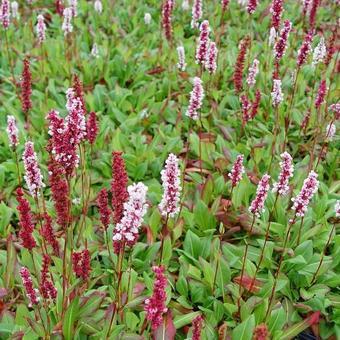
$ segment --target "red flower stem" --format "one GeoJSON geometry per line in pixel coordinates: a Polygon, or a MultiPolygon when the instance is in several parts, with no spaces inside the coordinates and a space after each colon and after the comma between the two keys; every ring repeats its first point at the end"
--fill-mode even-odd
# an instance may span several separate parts
{"type": "Polygon", "coordinates": [[[264,243],[262,248],[260,256],[259,261],[256,267],[255,273],[250,285],[249,291],[252,291],[253,286],[255,282],[256,278],[264,257],[264,253],[268,239],[269,239],[270,229],[271,224],[272,220],[272,216],[276,206],[278,198],[278,193],[277,191],[274,204],[271,211],[269,215],[269,219],[266,230],[264,243]]]}
{"type": "Polygon", "coordinates": [[[330,233],[326,244],[323,250],[320,260],[319,264],[315,273],[314,274],[310,284],[310,286],[313,285],[321,268],[321,266],[323,262],[326,251],[331,241],[332,235],[334,233],[335,227],[335,222],[333,225],[330,233]]]}
{"type": "MultiPolygon", "coordinates": [[[[242,297],[242,285],[245,268],[246,261],[248,252],[249,244],[250,243],[246,242],[245,250],[244,252],[242,264],[241,274],[240,278],[239,291],[239,296],[237,301],[238,309],[238,313],[240,313],[240,307],[241,309],[240,301],[242,297]]],[[[249,238],[250,237],[252,233],[256,217],[254,213],[253,216],[251,227],[248,233],[249,238]]]]}
{"type": "Polygon", "coordinates": [[[290,233],[292,227],[295,223],[296,219],[296,215],[295,214],[293,220],[289,222],[289,226],[285,236],[283,247],[283,250],[280,257],[278,267],[275,274],[273,288],[272,286],[271,294],[269,300],[267,311],[266,313],[264,322],[266,322],[270,312],[272,303],[275,295],[275,292],[279,275],[280,274],[283,261],[286,250],[286,248],[290,233]]]}

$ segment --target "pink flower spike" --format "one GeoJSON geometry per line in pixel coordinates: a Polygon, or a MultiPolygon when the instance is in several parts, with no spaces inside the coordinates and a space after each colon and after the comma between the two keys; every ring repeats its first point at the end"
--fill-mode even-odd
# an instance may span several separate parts
{"type": "Polygon", "coordinates": [[[340,119],[340,103],[334,103],[336,104],[331,104],[328,109],[330,111],[334,113],[334,117],[337,121],[338,120],[340,119]]]}
{"type": "Polygon", "coordinates": [[[39,190],[46,186],[43,182],[43,177],[40,170],[38,163],[37,156],[34,150],[34,146],[33,142],[28,141],[25,145],[25,149],[23,155],[23,159],[25,171],[25,175],[24,178],[26,182],[27,186],[32,197],[36,197],[39,196],[39,190]]]}
{"type": "Polygon", "coordinates": [[[332,141],[336,132],[336,127],[334,123],[331,123],[327,125],[326,130],[326,138],[325,138],[327,142],[328,142],[332,141]]]}
{"type": "Polygon", "coordinates": [[[38,304],[39,300],[39,297],[37,296],[38,292],[38,290],[33,288],[33,284],[30,272],[29,271],[26,267],[22,267],[20,270],[20,275],[22,279],[23,284],[26,291],[26,294],[30,302],[29,306],[31,307],[34,305],[38,304]]]}
{"type": "Polygon", "coordinates": [[[314,195],[318,190],[319,182],[317,179],[318,175],[312,170],[304,181],[303,186],[299,194],[294,198],[291,199],[294,203],[292,209],[295,210],[296,217],[297,216],[303,217],[308,209],[308,205],[310,201],[314,195]]]}
{"type": "Polygon", "coordinates": [[[273,186],[272,192],[276,192],[280,195],[283,196],[287,194],[289,190],[289,180],[292,176],[293,178],[294,167],[291,155],[287,152],[285,152],[281,154],[282,161],[280,163],[280,168],[281,170],[278,178],[278,182],[274,183],[273,186]]]}
{"type": "Polygon", "coordinates": [[[97,200],[97,204],[99,208],[100,218],[102,224],[105,230],[107,229],[110,223],[110,220],[111,212],[108,205],[108,194],[106,189],[104,188],[99,192],[97,200]]]}
{"type": "Polygon", "coordinates": [[[229,0],[221,0],[221,3],[222,11],[225,12],[229,4],[229,0]]]}
{"type": "Polygon", "coordinates": [[[230,173],[229,172],[228,176],[231,180],[232,187],[236,187],[237,184],[241,181],[243,174],[245,171],[243,164],[244,157],[241,153],[241,155],[238,155],[230,173]]]}
{"type": "Polygon", "coordinates": [[[265,201],[267,197],[269,189],[270,189],[270,183],[269,185],[270,176],[266,173],[261,179],[258,185],[255,198],[252,202],[250,208],[249,206],[249,211],[253,214],[258,217],[262,214],[261,213],[265,211],[264,206],[265,201]]]}
{"type": "Polygon", "coordinates": [[[302,44],[298,52],[297,63],[297,64],[300,68],[306,61],[309,54],[311,50],[311,45],[314,35],[314,31],[312,28],[306,35],[302,44]]]}
{"type": "Polygon", "coordinates": [[[281,85],[281,80],[279,79],[273,79],[273,89],[271,93],[272,100],[272,104],[275,108],[276,107],[283,101],[283,95],[281,85]]]}
{"type": "Polygon", "coordinates": [[[255,11],[258,4],[258,0],[248,0],[247,9],[247,10],[249,14],[253,14],[255,11]]]}
{"type": "Polygon", "coordinates": [[[259,72],[259,61],[256,59],[255,58],[252,64],[249,68],[247,80],[246,80],[248,85],[251,87],[252,87],[255,85],[256,81],[256,77],[259,72]]]}
{"type": "Polygon", "coordinates": [[[39,44],[42,44],[46,39],[46,26],[44,20],[44,16],[40,14],[39,16],[38,14],[37,21],[36,30],[39,44]]]}
{"type": "Polygon", "coordinates": [[[164,2],[162,8],[162,24],[164,32],[164,34],[167,40],[170,41],[172,40],[172,19],[171,17],[174,6],[174,0],[164,0],[164,2]]]}
{"type": "Polygon", "coordinates": [[[209,42],[209,44],[206,56],[205,65],[206,70],[211,74],[213,74],[216,72],[217,66],[217,58],[218,50],[215,42],[209,42]]]}
{"type": "Polygon", "coordinates": [[[340,217],[340,200],[337,200],[335,206],[335,213],[336,217],[340,217]]]}
{"type": "Polygon", "coordinates": [[[159,208],[163,216],[174,217],[179,211],[179,205],[181,189],[180,182],[180,177],[179,160],[175,155],[171,153],[167,158],[165,167],[161,173],[161,177],[163,184],[163,195],[161,203],[159,204],[159,208]]]}
{"type": "Polygon", "coordinates": [[[8,0],[3,0],[1,1],[0,10],[0,22],[1,22],[4,29],[7,30],[9,26],[10,22],[10,4],[8,0]]]}
{"type": "Polygon", "coordinates": [[[167,285],[167,280],[164,274],[164,266],[154,266],[152,269],[156,276],[154,283],[153,292],[151,297],[145,300],[145,304],[144,309],[147,313],[147,320],[151,321],[151,326],[152,330],[156,330],[163,322],[163,314],[167,312],[166,301],[166,294],[165,289],[167,285]]]}
{"type": "Polygon", "coordinates": [[[325,99],[327,92],[328,89],[327,88],[326,80],[321,80],[318,90],[318,92],[315,101],[315,108],[318,109],[320,108],[323,103],[325,103],[325,99]]]}
{"type": "Polygon", "coordinates": [[[202,18],[203,13],[202,6],[202,0],[194,0],[192,8],[192,16],[191,27],[193,28],[197,28],[199,24],[198,25],[198,21],[202,18]]]}
{"type": "Polygon", "coordinates": [[[185,50],[183,46],[178,46],[177,49],[178,57],[178,61],[177,66],[180,71],[185,71],[187,65],[185,61],[185,50]]]}
{"type": "Polygon", "coordinates": [[[270,11],[272,15],[272,19],[271,24],[275,29],[276,30],[278,30],[280,26],[280,23],[283,10],[283,0],[272,0],[271,8],[270,11]]]}
{"type": "Polygon", "coordinates": [[[19,131],[16,125],[16,121],[14,116],[10,115],[8,116],[7,117],[7,129],[6,129],[8,136],[9,142],[10,148],[11,146],[14,150],[16,147],[19,143],[19,131]]]}
{"type": "Polygon", "coordinates": [[[70,33],[72,33],[73,29],[72,20],[73,15],[72,8],[68,7],[63,10],[63,14],[64,20],[62,25],[62,29],[64,32],[64,36],[65,36],[70,33]]]}
{"type": "Polygon", "coordinates": [[[94,144],[95,141],[98,133],[98,128],[97,124],[96,113],[92,111],[91,113],[90,111],[86,124],[86,138],[92,146],[93,143],[94,144]]]}
{"type": "Polygon", "coordinates": [[[204,90],[203,88],[201,79],[199,77],[195,77],[193,80],[193,89],[190,94],[190,99],[189,106],[186,112],[186,116],[187,116],[194,120],[197,120],[199,115],[198,111],[201,107],[203,102],[204,94],[204,90]]]}
{"type": "Polygon", "coordinates": [[[200,26],[200,33],[199,40],[197,45],[196,54],[196,63],[199,64],[204,64],[206,59],[209,45],[209,40],[210,28],[208,20],[204,20],[200,26]]]}
{"type": "Polygon", "coordinates": [[[287,19],[284,23],[284,27],[283,28],[280,32],[280,34],[274,46],[274,56],[278,62],[279,62],[284,55],[287,47],[288,38],[292,27],[292,23],[288,20],[287,19]]]}
{"type": "Polygon", "coordinates": [[[201,335],[203,323],[203,319],[202,315],[198,315],[192,322],[193,329],[192,332],[192,340],[201,340],[201,335]]]}

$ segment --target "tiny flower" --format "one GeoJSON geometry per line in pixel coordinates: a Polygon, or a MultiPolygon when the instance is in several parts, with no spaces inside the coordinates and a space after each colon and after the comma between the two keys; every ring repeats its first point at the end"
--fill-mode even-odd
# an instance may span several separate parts
{"type": "Polygon", "coordinates": [[[19,19],[19,12],[18,10],[19,6],[17,1],[12,1],[11,4],[11,9],[12,13],[11,14],[13,18],[18,19],[19,19]]]}
{"type": "Polygon", "coordinates": [[[177,66],[180,71],[185,71],[186,67],[185,56],[185,50],[183,46],[178,46],[177,49],[178,57],[178,61],[177,66]]]}
{"type": "Polygon", "coordinates": [[[40,170],[38,163],[37,156],[34,150],[34,146],[33,142],[28,141],[25,145],[25,149],[23,155],[23,159],[25,171],[25,175],[24,177],[28,188],[31,195],[35,197],[39,196],[39,190],[46,186],[43,182],[43,177],[40,170]]]}
{"type": "Polygon", "coordinates": [[[8,135],[9,143],[10,147],[15,148],[19,143],[19,131],[16,125],[16,121],[14,116],[10,115],[8,115],[7,118],[7,128],[6,130],[8,135]]]}
{"type": "Polygon", "coordinates": [[[325,57],[326,57],[327,51],[324,38],[322,35],[318,44],[315,48],[313,52],[313,58],[312,65],[314,66],[324,61],[325,57]]]}
{"type": "Polygon", "coordinates": [[[44,18],[42,14],[38,15],[37,20],[36,30],[39,44],[43,43],[45,41],[46,37],[46,26],[44,22],[44,18]]]}
{"type": "Polygon", "coordinates": [[[96,117],[96,113],[92,111],[92,112],[89,113],[88,118],[86,124],[86,138],[92,146],[94,143],[98,133],[98,129],[96,117]]]}
{"type": "Polygon", "coordinates": [[[165,36],[168,41],[171,41],[172,37],[172,19],[171,17],[174,6],[174,0],[165,0],[162,7],[162,24],[165,36]]]}
{"type": "Polygon", "coordinates": [[[321,80],[318,90],[318,92],[315,101],[315,108],[318,109],[320,108],[323,103],[325,103],[325,97],[328,89],[327,88],[326,80],[321,80]]]}
{"type": "Polygon", "coordinates": [[[336,132],[336,127],[334,123],[331,123],[327,125],[326,130],[326,141],[332,141],[336,132]]]}
{"type": "Polygon", "coordinates": [[[103,9],[103,8],[101,0],[95,0],[94,4],[94,8],[97,13],[101,14],[103,9]]]}
{"type": "Polygon", "coordinates": [[[297,63],[298,66],[300,67],[305,63],[308,56],[311,50],[311,45],[313,38],[314,34],[314,30],[312,28],[306,35],[304,39],[303,43],[300,48],[298,52],[297,63]]]}
{"type": "Polygon", "coordinates": [[[280,34],[274,46],[274,56],[278,62],[284,56],[287,46],[288,37],[292,27],[292,23],[288,20],[287,19],[284,23],[284,27],[283,28],[280,32],[280,34]]]}
{"type": "Polygon", "coordinates": [[[201,79],[199,77],[195,77],[193,81],[193,89],[190,94],[190,99],[189,106],[186,112],[186,116],[190,117],[191,119],[196,120],[198,119],[198,110],[201,108],[204,96],[204,90],[203,88],[201,79]]]}
{"type": "Polygon", "coordinates": [[[256,59],[255,58],[252,64],[249,68],[247,80],[247,84],[251,87],[252,87],[255,85],[256,81],[256,77],[259,72],[259,61],[256,59]]]}
{"type": "Polygon", "coordinates": [[[180,171],[178,162],[179,162],[178,158],[174,154],[170,154],[167,159],[165,167],[161,173],[161,177],[163,185],[163,195],[161,203],[159,204],[159,208],[163,216],[174,217],[179,211],[179,205],[181,189],[180,182],[180,171]]]}
{"type": "Polygon", "coordinates": [[[268,41],[269,46],[271,46],[275,43],[277,35],[276,31],[274,27],[271,27],[268,41]]]}
{"type": "Polygon", "coordinates": [[[91,55],[95,58],[99,58],[99,52],[98,47],[96,43],[93,43],[91,51],[91,55]]]}
{"type": "Polygon", "coordinates": [[[144,18],[144,22],[146,25],[150,25],[152,18],[150,13],[145,13],[144,18]]]}
{"type": "Polygon", "coordinates": [[[30,302],[29,306],[35,305],[38,304],[39,300],[38,296],[37,295],[37,290],[33,288],[33,284],[30,272],[29,271],[26,267],[22,267],[20,270],[20,274],[23,284],[24,287],[26,291],[26,294],[30,302]]]}
{"type": "Polygon", "coordinates": [[[296,216],[298,216],[303,217],[308,209],[308,205],[310,201],[314,195],[318,190],[319,182],[317,179],[318,175],[312,170],[304,181],[303,186],[299,194],[294,198],[292,198],[293,203],[293,207],[292,208],[295,212],[296,216]]]}
{"type": "Polygon", "coordinates": [[[336,217],[340,217],[340,200],[337,200],[335,206],[335,213],[336,217]]]}
{"type": "Polygon", "coordinates": [[[277,30],[279,29],[280,25],[281,18],[283,10],[283,0],[273,0],[271,6],[270,11],[272,14],[272,22],[271,24],[274,29],[277,30]]]}
{"type": "Polygon", "coordinates": [[[258,0],[248,0],[247,9],[247,10],[249,14],[253,14],[255,11],[258,4],[258,0]]]}
{"type": "Polygon", "coordinates": [[[221,0],[222,11],[225,12],[229,4],[229,0],[221,0]]]}
{"type": "Polygon", "coordinates": [[[190,7],[189,0],[183,0],[182,5],[182,9],[185,11],[189,10],[190,7]]]}
{"type": "Polygon", "coordinates": [[[269,182],[270,178],[269,174],[265,174],[261,179],[258,185],[255,198],[252,202],[249,208],[249,211],[256,216],[259,217],[261,213],[265,211],[264,206],[265,201],[267,197],[270,186],[269,182]]]}
{"type": "Polygon", "coordinates": [[[7,30],[9,26],[10,22],[10,4],[8,0],[3,0],[1,1],[0,10],[0,22],[1,22],[4,29],[7,30]]]}
{"type": "Polygon", "coordinates": [[[205,65],[206,70],[211,74],[213,74],[216,72],[217,66],[217,58],[218,50],[215,42],[209,42],[208,48],[206,56],[205,65]]]}
{"type": "Polygon", "coordinates": [[[127,188],[129,196],[128,201],[124,203],[124,211],[123,216],[119,223],[115,227],[113,234],[113,244],[115,249],[115,253],[118,254],[125,245],[132,247],[137,241],[139,229],[143,221],[143,218],[146,213],[148,206],[146,202],[146,195],[148,189],[143,183],[139,182],[139,183],[131,185],[127,188]]]}
{"type": "Polygon", "coordinates": [[[72,9],[69,7],[68,7],[63,10],[63,14],[64,20],[63,19],[62,29],[64,32],[64,34],[65,36],[73,31],[72,18],[73,17],[72,13],[72,9]]]}
{"type": "Polygon", "coordinates": [[[241,42],[240,44],[239,51],[234,69],[233,81],[236,92],[238,93],[242,90],[243,86],[243,73],[246,54],[248,48],[250,44],[250,39],[247,35],[241,42]]]}
{"type": "Polygon", "coordinates": [[[338,120],[340,119],[340,103],[334,103],[336,104],[331,104],[328,109],[330,111],[334,113],[334,117],[337,121],[338,120]]]}
{"type": "Polygon", "coordinates": [[[203,14],[202,5],[202,0],[194,0],[192,8],[192,17],[191,26],[192,28],[196,28],[200,25],[198,23],[200,19],[201,19],[203,14]]]}
{"type": "Polygon", "coordinates": [[[273,106],[276,107],[283,101],[283,95],[281,85],[281,80],[279,79],[273,79],[273,91],[271,92],[272,102],[273,106]]]}
{"type": "Polygon", "coordinates": [[[206,57],[209,45],[209,40],[210,28],[208,20],[204,20],[200,26],[200,34],[199,39],[196,50],[196,63],[199,64],[204,64],[206,57]]]}
{"type": "Polygon", "coordinates": [[[202,315],[198,315],[192,322],[193,329],[192,332],[192,340],[201,340],[201,335],[203,323],[203,319],[202,315]]]}
{"type": "Polygon", "coordinates": [[[102,224],[105,230],[107,229],[110,223],[110,218],[111,212],[108,205],[108,194],[105,188],[103,188],[99,193],[97,201],[97,204],[99,208],[100,218],[102,224]]]}
{"type": "Polygon", "coordinates": [[[241,153],[241,155],[238,155],[230,173],[229,172],[228,176],[231,180],[232,187],[236,187],[237,184],[241,181],[243,174],[245,171],[243,164],[244,157],[241,153]]]}
{"type": "Polygon", "coordinates": [[[278,182],[274,183],[272,191],[277,193],[282,196],[286,195],[288,193],[289,189],[289,180],[292,176],[293,178],[294,167],[291,155],[287,152],[285,152],[281,154],[282,161],[280,163],[280,168],[281,170],[278,178],[278,182]]]}
{"type": "Polygon", "coordinates": [[[145,300],[145,304],[144,309],[147,313],[147,320],[151,321],[151,326],[152,330],[156,330],[163,322],[163,314],[167,312],[167,308],[165,304],[166,302],[166,294],[165,289],[167,285],[167,280],[164,274],[164,267],[160,266],[154,266],[152,269],[156,276],[154,283],[153,292],[151,297],[145,300]]]}

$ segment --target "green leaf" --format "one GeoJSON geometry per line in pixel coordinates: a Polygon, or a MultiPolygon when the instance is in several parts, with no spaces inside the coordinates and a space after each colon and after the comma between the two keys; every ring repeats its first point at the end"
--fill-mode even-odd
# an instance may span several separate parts
{"type": "Polygon", "coordinates": [[[79,297],[76,297],[67,308],[64,318],[63,327],[63,334],[66,340],[70,340],[73,339],[74,327],[74,325],[79,315],[79,297]]]}
{"type": "Polygon", "coordinates": [[[253,336],[253,331],[255,327],[255,317],[254,315],[250,315],[249,317],[235,328],[232,333],[232,340],[251,340],[253,336]]]}
{"type": "Polygon", "coordinates": [[[184,326],[191,323],[194,318],[201,314],[200,312],[192,312],[190,313],[178,316],[177,315],[174,319],[174,325],[176,329],[182,328],[184,326]]]}

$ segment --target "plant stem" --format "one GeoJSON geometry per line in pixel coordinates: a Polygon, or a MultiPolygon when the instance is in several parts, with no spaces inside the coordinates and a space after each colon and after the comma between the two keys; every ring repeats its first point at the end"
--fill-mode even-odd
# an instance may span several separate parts
{"type": "MultiPolygon", "coordinates": [[[[165,234],[164,236],[162,231],[162,236],[160,250],[160,260],[159,264],[162,264],[163,256],[164,240],[165,234]]],[[[163,230],[167,233],[167,229],[169,217],[169,214],[167,213],[165,222],[163,226],[163,230]]]]}
{"type": "Polygon", "coordinates": [[[300,243],[301,238],[301,234],[304,218],[305,217],[302,217],[299,228],[298,232],[297,245],[297,247],[300,243]]]}

